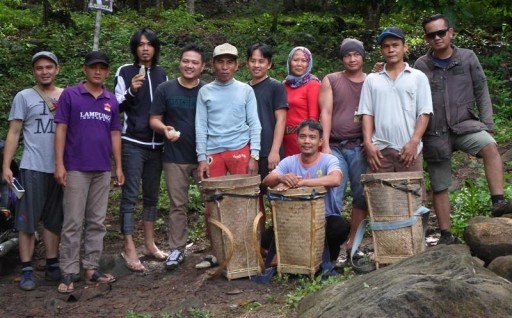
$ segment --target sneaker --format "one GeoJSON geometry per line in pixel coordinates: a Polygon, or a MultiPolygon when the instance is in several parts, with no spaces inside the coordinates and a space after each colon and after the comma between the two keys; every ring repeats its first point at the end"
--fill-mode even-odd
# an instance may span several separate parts
{"type": "Polygon", "coordinates": [[[185,257],[184,253],[177,249],[175,249],[171,251],[171,252],[164,263],[165,268],[168,270],[173,270],[183,263],[185,257]]]}
{"type": "Polygon", "coordinates": [[[60,282],[62,278],[61,272],[58,264],[54,265],[47,266],[45,273],[45,280],[48,281],[53,281],[60,282]]]}
{"type": "Polygon", "coordinates": [[[33,278],[33,268],[31,267],[26,267],[22,269],[22,274],[21,279],[19,285],[20,289],[24,290],[25,291],[29,291],[34,290],[36,286],[35,282],[33,278]]]}
{"type": "Polygon", "coordinates": [[[449,233],[441,234],[439,241],[438,239],[438,241],[437,245],[443,244],[447,245],[456,244],[457,242],[457,241],[456,237],[452,234],[448,232],[449,233]]]}
{"type": "Polygon", "coordinates": [[[512,202],[508,200],[501,200],[492,205],[492,215],[495,217],[500,217],[505,214],[512,213],[512,202]]]}

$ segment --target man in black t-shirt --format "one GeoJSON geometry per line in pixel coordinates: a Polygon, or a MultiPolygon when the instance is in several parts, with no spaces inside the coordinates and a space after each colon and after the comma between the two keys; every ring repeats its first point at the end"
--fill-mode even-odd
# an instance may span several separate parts
{"type": "MultiPolygon", "coordinates": [[[[257,101],[257,108],[259,120],[262,127],[261,134],[261,147],[259,158],[258,172],[263,180],[268,175],[269,171],[273,170],[284,156],[282,145],[284,133],[288,104],[286,91],[282,83],[268,76],[268,72],[272,65],[272,57],[273,53],[269,45],[257,43],[249,47],[247,51],[247,65],[251,75],[251,79],[248,83],[254,90],[257,101]]],[[[264,212],[263,195],[266,191],[266,187],[262,186],[260,194],[260,210],[264,212]]]]}
{"type": "Polygon", "coordinates": [[[184,260],[184,253],[188,236],[187,215],[188,190],[191,176],[197,180],[197,160],[195,140],[195,126],[196,102],[199,89],[206,83],[198,79],[205,66],[205,60],[203,50],[196,45],[192,44],[183,48],[180,58],[180,76],[176,79],[165,82],[158,86],[150,110],[150,124],[151,128],[165,137],[163,160],[163,167],[171,208],[169,215],[168,231],[170,252],[168,257],[164,264],[167,270],[175,270],[184,260]]]}

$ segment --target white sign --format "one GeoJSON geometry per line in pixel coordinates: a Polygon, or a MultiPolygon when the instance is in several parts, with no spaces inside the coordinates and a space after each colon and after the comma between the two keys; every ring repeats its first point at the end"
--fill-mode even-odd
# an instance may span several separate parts
{"type": "Polygon", "coordinates": [[[112,12],[113,10],[113,1],[115,0],[89,0],[88,8],[92,10],[99,10],[107,12],[112,12]]]}

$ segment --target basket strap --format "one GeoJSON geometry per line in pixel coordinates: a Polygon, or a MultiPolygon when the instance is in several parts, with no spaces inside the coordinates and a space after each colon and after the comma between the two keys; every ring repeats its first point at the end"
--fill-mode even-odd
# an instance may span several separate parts
{"type": "Polygon", "coordinates": [[[325,196],[324,194],[320,194],[314,192],[309,195],[295,196],[287,196],[279,194],[269,193],[266,194],[268,200],[273,201],[271,200],[282,201],[309,201],[317,199],[325,196]]]}
{"type": "Polygon", "coordinates": [[[382,180],[382,184],[407,193],[411,193],[415,195],[416,196],[420,197],[421,195],[422,190],[421,186],[416,189],[409,189],[406,187],[401,186],[399,185],[395,185],[385,180],[382,180]]]}
{"type": "Polygon", "coordinates": [[[370,229],[376,231],[393,230],[412,226],[416,223],[419,216],[422,216],[423,222],[424,227],[426,225],[424,220],[428,221],[429,212],[430,210],[424,206],[420,206],[415,212],[412,217],[405,219],[397,221],[387,222],[369,222],[370,229]]]}
{"type": "Polygon", "coordinates": [[[215,271],[210,271],[206,272],[212,277],[215,277],[221,274],[227,266],[233,255],[234,251],[234,239],[233,235],[229,229],[223,224],[215,219],[209,218],[208,222],[211,224],[216,226],[223,231],[226,235],[228,239],[229,243],[228,248],[228,252],[226,257],[224,260],[215,271]]]}
{"type": "Polygon", "coordinates": [[[351,264],[353,264],[353,257],[357,251],[361,243],[364,236],[365,230],[367,225],[370,224],[372,231],[377,229],[374,228],[376,223],[378,227],[386,223],[391,224],[392,222],[394,227],[388,226],[390,227],[386,229],[382,228],[378,230],[391,230],[408,226],[413,226],[416,222],[419,215],[422,219],[423,231],[423,242],[425,239],[428,222],[430,210],[424,206],[420,206],[415,212],[413,217],[408,219],[404,220],[404,223],[411,223],[413,224],[402,226],[396,227],[397,223],[401,222],[403,221],[389,222],[372,222],[368,219],[363,220],[358,227],[353,242],[350,256],[351,264]]]}
{"type": "Polygon", "coordinates": [[[210,195],[206,198],[206,202],[221,201],[222,201],[224,196],[230,197],[247,198],[252,198],[259,197],[259,191],[258,193],[250,194],[227,193],[215,193],[210,195]]]}
{"type": "Polygon", "coordinates": [[[265,265],[262,257],[260,251],[260,243],[257,236],[258,232],[258,226],[260,221],[263,216],[263,214],[260,210],[253,221],[253,233],[252,231],[253,243],[254,247],[257,257],[260,268],[260,272],[265,269],[265,265]]]}

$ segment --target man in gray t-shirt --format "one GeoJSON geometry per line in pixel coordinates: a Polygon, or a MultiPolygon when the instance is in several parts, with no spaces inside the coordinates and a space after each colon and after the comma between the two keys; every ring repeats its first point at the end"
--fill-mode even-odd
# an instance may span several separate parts
{"type": "Polygon", "coordinates": [[[9,128],[5,144],[2,168],[2,177],[7,184],[12,185],[13,179],[17,177],[25,189],[25,193],[17,202],[15,224],[16,228],[19,232],[19,250],[22,269],[22,275],[19,286],[22,290],[35,290],[35,282],[33,276],[32,260],[35,242],[35,234],[39,220],[43,221],[44,228],[42,237],[45,247],[47,268],[45,275],[45,279],[59,281],[61,278],[58,260],[58,250],[63,217],[62,210],[62,188],[56,183],[53,175],[55,166],[54,159],[54,141],[55,127],[53,113],[63,89],[55,86],[55,80],[60,70],[57,57],[52,53],[45,50],[34,55],[32,59],[32,71],[36,82],[36,86],[22,90],[14,98],[9,116],[9,128]],[[22,132],[24,139],[24,147],[20,167],[20,175],[15,177],[10,167],[22,132]]]}

